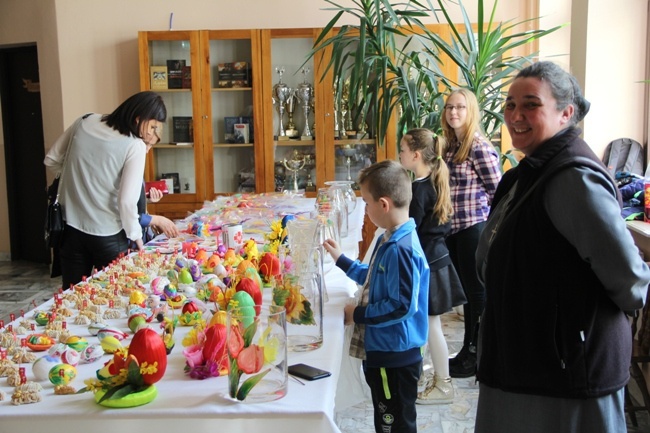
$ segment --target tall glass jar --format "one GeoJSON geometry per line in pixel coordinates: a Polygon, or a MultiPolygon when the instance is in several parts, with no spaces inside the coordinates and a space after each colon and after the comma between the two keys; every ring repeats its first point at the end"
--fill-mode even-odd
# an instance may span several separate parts
{"type": "Polygon", "coordinates": [[[316,272],[296,272],[292,274],[283,274],[282,278],[276,282],[272,295],[273,305],[284,306],[286,310],[287,332],[287,346],[289,351],[300,352],[315,350],[322,346],[323,340],[323,304],[322,277],[316,272]]]}

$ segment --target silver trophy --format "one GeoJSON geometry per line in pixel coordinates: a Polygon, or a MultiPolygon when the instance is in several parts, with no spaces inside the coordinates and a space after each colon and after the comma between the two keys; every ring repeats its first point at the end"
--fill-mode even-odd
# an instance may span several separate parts
{"type": "Polygon", "coordinates": [[[313,97],[313,86],[307,82],[306,75],[309,71],[309,69],[303,68],[302,73],[305,78],[303,83],[299,84],[297,89],[295,91],[296,96],[302,104],[302,107],[305,120],[305,123],[303,131],[301,135],[301,140],[312,140],[313,136],[309,126],[309,115],[311,106],[311,102],[313,97]]]}
{"type": "Polygon", "coordinates": [[[279,76],[279,82],[273,86],[273,103],[278,111],[279,119],[278,140],[288,140],[289,138],[286,134],[283,121],[287,101],[292,93],[292,89],[282,82],[282,76],[285,71],[283,67],[275,69],[279,76]]]}
{"type": "Polygon", "coordinates": [[[293,172],[293,187],[292,191],[295,192],[299,190],[298,183],[298,173],[305,165],[305,160],[304,156],[301,156],[297,150],[294,150],[291,159],[287,160],[286,157],[283,161],[284,166],[288,171],[293,172]]]}
{"type": "Polygon", "coordinates": [[[287,127],[285,131],[287,137],[294,138],[298,137],[299,133],[293,120],[294,113],[296,104],[295,105],[296,100],[295,89],[290,89],[289,95],[286,102],[286,110],[288,114],[288,122],[287,127]]]}

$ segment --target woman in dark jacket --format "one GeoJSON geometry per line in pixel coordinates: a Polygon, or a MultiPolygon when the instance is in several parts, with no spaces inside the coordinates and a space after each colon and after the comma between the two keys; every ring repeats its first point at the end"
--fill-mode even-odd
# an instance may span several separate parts
{"type": "Polygon", "coordinates": [[[632,343],[630,327],[624,311],[632,311],[643,307],[650,278],[650,271],[641,258],[620,214],[616,185],[594,153],[579,136],[581,131],[575,126],[588,111],[589,103],[583,98],[576,79],[551,62],[539,62],[522,70],[511,85],[506,100],[504,118],[514,146],[526,155],[519,165],[505,174],[496,192],[491,213],[479,244],[477,263],[479,275],[486,287],[487,299],[480,329],[478,369],[480,388],[475,432],[590,432],[620,432],[626,430],[623,395],[628,378],[632,343]]]}

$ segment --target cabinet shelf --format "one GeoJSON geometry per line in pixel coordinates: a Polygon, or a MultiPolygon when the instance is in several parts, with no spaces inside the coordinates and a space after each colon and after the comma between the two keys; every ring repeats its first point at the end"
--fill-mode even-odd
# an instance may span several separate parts
{"type": "Polygon", "coordinates": [[[352,144],[374,144],[376,143],[375,139],[335,139],[334,141],[334,145],[337,146],[342,146],[352,144]]]}
{"type": "Polygon", "coordinates": [[[239,148],[254,147],[254,143],[234,143],[236,144],[228,143],[213,143],[213,147],[216,148],[239,148]]]}
{"type": "Polygon", "coordinates": [[[155,148],[158,149],[191,149],[195,146],[192,144],[179,144],[181,145],[170,143],[167,143],[163,144],[156,144],[155,148]]]}
{"type": "Polygon", "coordinates": [[[314,146],[315,144],[315,140],[289,140],[275,141],[274,139],[274,144],[281,147],[288,146],[286,147],[301,146],[314,146]]]}
{"type": "Polygon", "coordinates": [[[216,92],[230,92],[249,91],[253,91],[252,87],[237,87],[233,88],[211,88],[211,91],[216,92]]]}

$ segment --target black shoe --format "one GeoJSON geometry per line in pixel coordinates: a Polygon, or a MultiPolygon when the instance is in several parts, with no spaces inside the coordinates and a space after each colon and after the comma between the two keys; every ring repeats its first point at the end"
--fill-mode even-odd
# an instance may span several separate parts
{"type": "Polygon", "coordinates": [[[476,353],[468,351],[466,357],[457,364],[453,365],[452,366],[450,362],[450,376],[453,378],[465,378],[470,377],[475,375],[476,371],[476,353]]]}
{"type": "Polygon", "coordinates": [[[469,352],[469,350],[468,346],[464,345],[463,346],[460,351],[459,351],[455,357],[449,359],[449,367],[460,364],[467,356],[469,352]]]}

